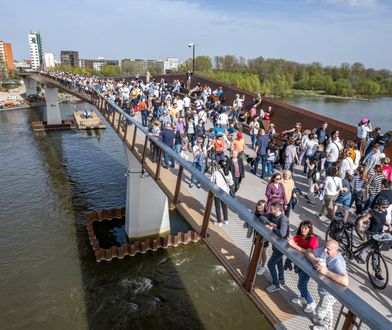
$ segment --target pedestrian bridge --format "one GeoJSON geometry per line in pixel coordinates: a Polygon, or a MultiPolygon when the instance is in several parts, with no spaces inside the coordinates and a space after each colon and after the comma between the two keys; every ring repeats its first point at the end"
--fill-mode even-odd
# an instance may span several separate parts
{"type": "MultiPolygon", "coordinates": [[[[317,298],[316,289],[317,284],[330,292],[339,302],[335,308],[335,328],[352,329],[355,322],[359,327],[386,330],[392,328],[391,317],[377,307],[379,302],[364,298],[355,290],[350,287],[343,287],[316,272],[303,255],[287,245],[286,240],[280,239],[265,228],[245,205],[247,200],[240,197],[236,200],[213,185],[206,176],[195,170],[190,163],[182,158],[160,141],[149,137],[148,132],[136,118],[130,116],[120,108],[103,97],[93,88],[80,92],[67,82],[43,73],[27,73],[24,77],[54,88],[60,89],[96,106],[99,112],[116,133],[124,145],[129,158],[136,159],[137,163],[129,160],[129,172],[145,173],[149,179],[155,182],[160,191],[164,193],[170,206],[175,207],[191,226],[196,231],[243,291],[276,328],[303,329],[312,324],[310,318],[300,310],[288,303],[296,290],[297,275],[293,273],[291,281],[287,281],[288,289],[283,292],[268,294],[264,288],[270,284],[265,276],[256,276],[256,270],[263,246],[262,240],[266,239],[312,278],[311,288],[315,299],[317,298]],[[211,221],[213,200],[214,195],[226,203],[230,211],[230,223],[227,228],[213,225],[211,221]],[[161,166],[162,152],[170,154],[180,166],[176,169],[166,169],[161,166]],[[149,158],[150,142],[160,149],[157,163],[153,163],[149,158]],[[203,186],[195,192],[188,188],[189,179],[192,173],[203,186]],[[256,232],[254,239],[247,239],[243,227],[245,223],[254,228],[256,232]]],[[[130,189],[143,189],[140,182],[127,189],[127,214],[133,211],[128,203],[130,189]]],[[[133,183],[147,179],[131,174],[127,178],[132,177],[133,183]]],[[[255,194],[253,177],[250,181],[250,196],[255,194]]],[[[164,219],[163,210],[156,210],[158,219],[164,219]]],[[[140,195],[140,190],[135,190],[133,196],[140,195]]],[[[165,203],[161,200],[161,208],[165,207],[165,203]]]]}

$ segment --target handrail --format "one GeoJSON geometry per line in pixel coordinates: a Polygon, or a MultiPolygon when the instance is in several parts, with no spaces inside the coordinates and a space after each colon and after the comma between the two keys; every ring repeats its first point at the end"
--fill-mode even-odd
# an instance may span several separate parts
{"type": "MultiPolygon", "coordinates": [[[[207,191],[212,193],[223,202],[242,219],[255,229],[261,236],[265,238],[282,253],[289,258],[323,288],[329,292],[340,302],[365,323],[372,328],[389,330],[391,327],[391,322],[383,315],[348,287],[344,287],[315,271],[311,264],[304,255],[288,245],[286,239],[281,239],[274,233],[266,229],[254,214],[249,211],[244,205],[216,186],[203,174],[194,168],[191,163],[185,160],[161,141],[148,135],[148,130],[138,121],[112,102],[105,99],[96,89],[91,89],[90,92],[95,93],[98,98],[103,98],[115,111],[119,113],[140,131],[150,139],[185,169],[194,175],[200,183],[207,191]]],[[[55,81],[61,88],[79,95],[79,93],[71,90],[67,87],[62,86],[57,77],[55,81]]],[[[37,74],[45,76],[52,81],[54,80],[52,76],[42,73],[37,74]]]]}

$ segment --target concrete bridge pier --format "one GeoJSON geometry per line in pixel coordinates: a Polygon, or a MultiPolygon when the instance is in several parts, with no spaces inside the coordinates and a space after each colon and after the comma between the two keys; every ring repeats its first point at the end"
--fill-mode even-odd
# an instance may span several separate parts
{"type": "Polygon", "coordinates": [[[37,94],[37,81],[33,79],[25,78],[23,78],[24,83],[26,90],[26,97],[32,96],[36,96],[37,94]]]}
{"type": "Polygon", "coordinates": [[[142,166],[128,148],[124,144],[124,149],[126,153],[128,162],[127,181],[126,210],[125,231],[129,239],[133,240],[151,236],[165,235],[170,233],[170,227],[168,203],[168,199],[153,179],[149,176],[141,177],[142,166]]]}
{"type": "Polygon", "coordinates": [[[60,109],[58,99],[58,88],[49,87],[45,85],[44,87],[46,100],[46,108],[45,119],[47,123],[47,125],[53,125],[62,124],[60,109]]]}

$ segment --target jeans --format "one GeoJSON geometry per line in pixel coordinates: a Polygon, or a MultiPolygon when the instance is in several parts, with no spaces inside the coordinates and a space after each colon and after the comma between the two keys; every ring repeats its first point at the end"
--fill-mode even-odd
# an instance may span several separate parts
{"type": "Polygon", "coordinates": [[[269,177],[271,177],[274,173],[275,169],[274,168],[274,162],[272,161],[267,161],[268,178],[269,177]]]}
{"type": "Polygon", "coordinates": [[[171,165],[174,169],[175,164],[174,159],[172,157],[168,157],[170,156],[165,152],[164,153],[164,165],[165,167],[169,167],[170,163],[169,165],[169,158],[170,158],[170,162],[173,164],[171,165]]]}
{"type": "Polygon", "coordinates": [[[174,147],[175,152],[178,154],[180,154],[181,150],[181,144],[175,144],[174,147]]]}
{"type": "Polygon", "coordinates": [[[148,123],[148,111],[146,110],[140,111],[141,113],[142,121],[142,125],[146,127],[148,123]]]}
{"type": "Polygon", "coordinates": [[[369,195],[369,196],[364,205],[362,211],[362,213],[366,212],[370,207],[372,203],[376,196],[374,195],[369,195]]]}
{"type": "MultiPolygon", "coordinates": [[[[199,171],[203,174],[204,174],[204,168],[205,166],[204,161],[201,165],[199,162],[193,162],[193,166],[199,171]]],[[[191,184],[194,184],[195,182],[195,178],[193,174],[192,173],[191,180],[191,184]]]]}
{"type": "Polygon", "coordinates": [[[310,279],[310,278],[304,271],[300,270],[299,271],[298,276],[299,274],[298,282],[297,286],[300,292],[301,296],[302,297],[307,300],[307,304],[311,304],[313,301],[313,299],[308,289],[308,283],[310,279]]]}
{"type": "Polygon", "coordinates": [[[221,209],[222,207],[223,215],[223,220],[228,220],[228,213],[226,204],[216,197],[214,197],[215,208],[217,221],[219,224],[222,220],[221,213],[221,209]]]}
{"type": "Polygon", "coordinates": [[[279,286],[280,282],[282,285],[285,282],[284,277],[283,256],[281,252],[273,247],[272,250],[272,254],[268,262],[267,266],[269,270],[270,274],[272,278],[272,282],[275,286],[279,286]],[[276,270],[276,266],[277,267],[279,275],[278,275],[276,270]]]}
{"type": "Polygon", "coordinates": [[[253,148],[255,148],[256,141],[257,135],[258,134],[254,134],[254,136],[252,133],[251,138],[251,143],[253,148]]]}
{"type": "Polygon", "coordinates": [[[262,168],[262,172],[261,177],[264,178],[266,173],[267,157],[266,155],[257,155],[256,159],[255,160],[253,173],[257,176],[258,166],[261,159],[262,168]]]}

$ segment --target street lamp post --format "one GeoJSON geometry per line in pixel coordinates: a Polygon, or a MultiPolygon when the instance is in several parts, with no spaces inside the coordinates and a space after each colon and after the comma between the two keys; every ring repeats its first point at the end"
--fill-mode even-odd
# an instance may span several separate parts
{"type": "Polygon", "coordinates": [[[194,43],[190,43],[189,42],[188,47],[192,47],[193,52],[192,63],[192,71],[194,74],[195,70],[195,50],[196,44],[194,43]]]}

